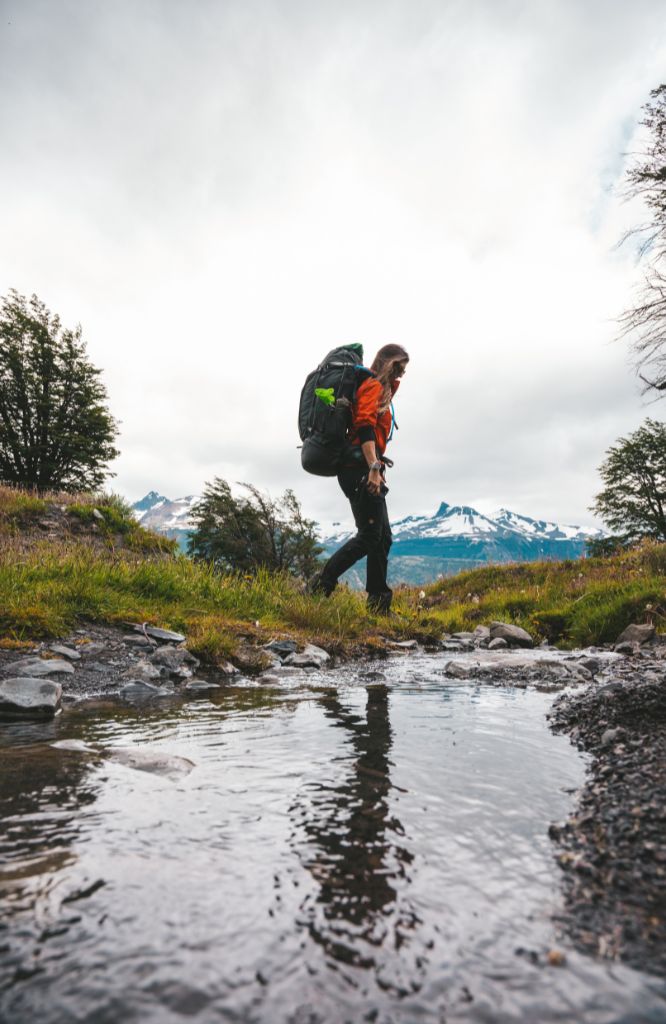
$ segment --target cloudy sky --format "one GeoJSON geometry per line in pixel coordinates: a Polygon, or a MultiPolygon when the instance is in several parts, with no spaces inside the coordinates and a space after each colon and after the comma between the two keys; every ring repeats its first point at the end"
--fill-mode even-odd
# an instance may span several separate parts
{"type": "Polygon", "coordinates": [[[331,346],[348,341],[363,341],[368,362],[381,344],[398,341],[413,357],[395,407],[400,428],[389,452],[397,464],[389,480],[391,517],[434,510],[441,500],[590,524],[589,505],[598,487],[597,467],[611,442],[664,410],[643,403],[614,322],[641,274],[632,246],[615,244],[642,213],[619,196],[628,155],[640,145],[640,107],[666,75],[666,21],[660,0],[348,0],[0,0],[0,291],[36,292],[68,324],[82,323],[92,361],[101,367],[122,432],[113,488],[134,500],[153,488],[171,497],[197,492],[214,476],[250,481],[274,493],[293,486],[309,515],[327,523],[346,514],[336,482],[307,477],[300,468],[296,417],[301,381],[331,346]]]}

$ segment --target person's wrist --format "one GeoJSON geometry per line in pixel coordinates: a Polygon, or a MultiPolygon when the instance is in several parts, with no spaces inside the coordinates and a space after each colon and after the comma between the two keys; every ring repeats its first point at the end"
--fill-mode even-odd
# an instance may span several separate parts
{"type": "Polygon", "coordinates": [[[370,464],[369,469],[370,472],[380,472],[381,470],[381,463],[378,461],[373,462],[375,463],[370,464]]]}

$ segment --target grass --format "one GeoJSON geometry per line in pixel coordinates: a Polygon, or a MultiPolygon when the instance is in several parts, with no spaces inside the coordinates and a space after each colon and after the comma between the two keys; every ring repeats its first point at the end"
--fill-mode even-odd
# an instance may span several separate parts
{"type": "Polygon", "coordinates": [[[633,621],[654,621],[658,627],[666,625],[666,544],[646,542],[637,548],[607,557],[570,561],[528,563],[482,568],[439,582],[430,588],[425,601],[432,611],[436,610],[445,628],[452,631],[499,619],[521,625],[535,636],[567,647],[613,642],[624,627],[633,621]]]}
{"type": "Polygon", "coordinates": [[[41,523],[51,522],[51,529],[62,535],[68,533],[83,535],[83,539],[95,544],[113,548],[119,545],[133,551],[146,554],[160,553],[173,554],[177,548],[177,542],[144,529],[137,522],[128,503],[118,495],[105,493],[99,494],[52,492],[40,495],[0,484],[0,538],[22,538],[39,530],[41,523]]]}
{"type": "Polygon", "coordinates": [[[274,636],[287,636],[320,644],[334,651],[352,653],[384,646],[382,637],[427,639],[498,620],[520,624],[535,637],[571,647],[612,641],[632,621],[666,624],[666,544],[647,543],[631,551],[596,559],[489,566],[444,579],[426,588],[398,587],[393,601],[397,615],[388,620],[368,614],[362,595],[341,586],[331,599],[308,597],[295,579],[262,571],[252,575],[223,575],[174,551],[174,544],[140,528],[121,499],[110,496],[66,496],[59,507],[67,523],[74,519],[84,531],[46,540],[30,533],[31,524],[51,511],[61,496],[38,497],[0,487],[0,523],[11,523],[12,535],[0,537],[0,647],[11,648],[35,639],[62,636],[82,622],[119,623],[146,622],[184,631],[190,648],[210,663],[235,657],[274,636]],[[84,533],[95,525],[94,544],[84,533]]]}

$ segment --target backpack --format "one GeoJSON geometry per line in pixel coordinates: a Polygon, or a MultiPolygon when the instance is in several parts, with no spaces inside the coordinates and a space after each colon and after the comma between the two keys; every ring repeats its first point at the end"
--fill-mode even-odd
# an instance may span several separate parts
{"type": "Polygon", "coordinates": [[[363,349],[361,344],[351,344],[330,351],[319,366],[308,375],[301,393],[298,421],[299,434],[302,441],[301,464],[307,472],[320,476],[335,476],[350,453],[348,435],[352,420],[352,408],[359,383],[375,375],[362,365],[363,349]]]}

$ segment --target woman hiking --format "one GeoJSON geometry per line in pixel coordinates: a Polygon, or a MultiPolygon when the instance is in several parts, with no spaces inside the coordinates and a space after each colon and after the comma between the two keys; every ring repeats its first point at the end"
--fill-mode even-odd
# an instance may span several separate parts
{"type": "Polygon", "coordinates": [[[379,350],[370,368],[373,374],[358,386],[353,405],[350,438],[352,449],[348,462],[338,473],[338,483],[349,500],[358,532],[335,552],[311,583],[310,592],[330,595],[336,587],[339,577],[360,559],[367,556],[366,590],[368,610],[384,614],[389,613],[393,593],[387,583],[388,557],[392,539],[385,497],[387,490],[385,483],[386,466],[393,464],[383,456],[394,425],[392,401],[409,361],[409,355],[403,347],[390,343],[379,350]]]}

